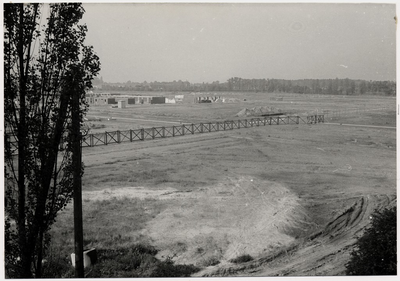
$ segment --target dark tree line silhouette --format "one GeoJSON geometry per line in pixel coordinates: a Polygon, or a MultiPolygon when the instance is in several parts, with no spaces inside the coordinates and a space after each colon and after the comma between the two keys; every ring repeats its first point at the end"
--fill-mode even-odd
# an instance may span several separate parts
{"type": "Polygon", "coordinates": [[[166,91],[181,92],[185,91],[206,92],[212,91],[251,92],[264,92],[269,93],[273,92],[330,95],[373,95],[396,96],[396,82],[392,81],[372,81],[347,79],[302,79],[296,80],[274,79],[245,79],[237,77],[233,77],[222,83],[216,81],[209,83],[191,83],[187,81],[157,82],[158,81],[137,83],[129,81],[125,83],[107,83],[102,81],[102,79],[98,79],[93,83],[99,89],[107,91],[111,91],[115,90],[122,91],[166,91]]]}

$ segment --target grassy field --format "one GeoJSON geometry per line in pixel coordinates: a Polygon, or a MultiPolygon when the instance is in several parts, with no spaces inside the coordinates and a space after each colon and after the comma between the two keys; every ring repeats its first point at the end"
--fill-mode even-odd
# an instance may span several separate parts
{"type": "MultiPolygon", "coordinates": [[[[330,97],[306,95],[235,93],[236,103],[216,104],[137,105],[123,109],[112,109],[108,107],[92,107],[88,116],[114,117],[114,120],[101,120],[102,130],[132,129],[185,122],[201,122],[233,119],[241,109],[257,106],[273,106],[289,113],[303,115],[314,112],[342,111],[340,115],[328,117],[326,121],[333,124],[268,126],[139,142],[84,148],[83,155],[85,170],[83,181],[83,192],[85,244],[87,248],[95,247],[101,254],[100,262],[89,272],[89,277],[180,276],[250,276],[301,275],[342,275],[355,239],[368,224],[370,214],[377,208],[383,208],[396,202],[396,130],[387,127],[396,127],[395,99],[375,97],[330,97]],[[383,127],[355,127],[344,124],[374,125],[383,127]],[[275,101],[270,97],[283,97],[283,101],[275,101]]],[[[73,251],[72,203],[60,215],[52,230],[53,238],[50,254],[64,266],[64,276],[70,276],[69,256],[73,251]]]]}

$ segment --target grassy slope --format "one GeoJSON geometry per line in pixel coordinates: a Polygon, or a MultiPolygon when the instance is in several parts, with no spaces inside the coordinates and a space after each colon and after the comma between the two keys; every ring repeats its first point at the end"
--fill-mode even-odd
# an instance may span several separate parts
{"type": "MultiPolygon", "coordinates": [[[[395,164],[395,132],[385,130],[359,128],[329,127],[325,125],[310,126],[309,125],[275,127],[247,129],[193,136],[131,144],[125,144],[92,148],[84,150],[84,160],[86,167],[84,179],[84,191],[99,191],[103,199],[99,201],[88,198],[84,201],[84,217],[85,239],[87,246],[99,249],[131,248],[138,243],[166,246],[162,239],[154,240],[148,230],[150,225],[171,209],[171,202],[174,202],[174,210],[180,205],[181,213],[174,211],[169,218],[171,223],[189,223],[180,217],[194,207],[203,212],[205,207],[191,201],[174,198],[159,200],[155,197],[138,199],[132,198],[119,199],[108,196],[106,189],[143,186],[149,189],[170,192],[169,187],[178,192],[197,192],[196,197],[204,189],[214,186],[238,175],[245,175],[261,180],[275,181],[288,187],[301,201],[314,225],[322,227],[345,207],[354,203],[356,197],[376,193],[377,187],[382,194],[393,193],[395,164]]],[[[53,228],[54,233],[53,254],[63,261],[68,260],[69,253],[73,252],[72,216],[70,206],[59,218],[58,222],[53,228]]],[[[378,113],[368,113],[367,118],[354,118],[349,121],[362,123],[377,119],[374,124],[393,125],[393,112],[387,115],[378,113]]],[[[179,254],[185,253],[194,240],[184,239],[181,241],[172,241],[173,249],[165,252],[179,254]]],[[[206,261],[198,264],[204,266],[219,262],[223,255],[209,255],[206,261]]],[[[207,240],[210,236],[204,235],[202,250],[211,250],[206,246],[215,243],[221,246],[222,240],[207,240]]],[[[160,108],[152,112],[145,112],[152,117],[160,114],[160,108]]],[[[239,111],[241,106],[236,104],[226,111],[239,111]]],[[[191,118],[198,118],[201,113],[195,113],[189,108],[191,118]]],[[[210,118],[219,116],[208,112],[202,113],[210,118]]],[[[259,270],[260,274],[269,275],[274,274],[268,271],[259,270]]],[[[314,107],[308,104],[300,106],[304,110],[314,107]]],[[[204,219],[213,220],[213,212],[204,219]]],[[[186,112],[182,110],[178,115],[183,118],[186,112]]],[[[374,106],[377,102],[371,102],[368,106],[374,106]]],[[[332,105],[328,101],[323,107],[332,105]]],[[[302,234],[292,232],[293,236],[302,234]]]]}

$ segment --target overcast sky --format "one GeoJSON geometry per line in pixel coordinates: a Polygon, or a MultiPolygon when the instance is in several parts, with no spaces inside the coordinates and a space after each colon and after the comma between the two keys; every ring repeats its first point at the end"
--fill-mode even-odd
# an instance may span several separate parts
{"type": "Polygon", "coordinates": [[[86,23],[88,27],[87,43],[93,46],[101,61],[102,69],[100,74],[105,82],[139,82],[185,80],[195,82],[227,81],[230,77],[298,79],[311,78],[344,78],[374,80],[396,80],[396,30],[395,21],[396,9],[394,4],[275,4],[269,3],[247,4],[183,4],[135,4],[131,3],[113,4],[89,4],[84,4],[86,12],[81,23],[86,23]]]}

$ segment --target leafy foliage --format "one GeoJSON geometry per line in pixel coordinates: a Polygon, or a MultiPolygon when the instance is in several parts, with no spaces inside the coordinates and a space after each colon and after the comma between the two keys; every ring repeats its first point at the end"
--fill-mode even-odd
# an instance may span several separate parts
{"type": "Polygon", "coordinates": [[[346,273],[349,275],[396,275],[397,273],[396,229],[396,213],[397,208],[393,206],[393,208],[375,212],[372,216],[372,220],[371,227],[366,230],[362,237],[359,238],[356,244],[356,247],[351,254],[351,259],[346,265],[346,273]]]}
{"type": "Polygon", "coordinates": [[[80,121],[88,109],[85,100],[85,91],[92,86],[91,81],[100,69],[99,59],[93,52],[92,47],[85,46],[86,26],[77,24],[85,12],[81,4],[71,3],[49,4],[47,24],[40,26],[42,4],[4,4],[4,119],[6,135],[5,142],[5,196],[6,226],[5,231],[6,269],[8,277],[41,277],[43,255],[50,240],[48,232],[57,215],[58,211],[65,207],[71,199],[73,174],[71,141],[73,137],[71,125],[71,100],[74,95],[79,95],[80,103],[80,121]],[[61,148],[60,143],[66,143],[65,147],[61,148]]]}

